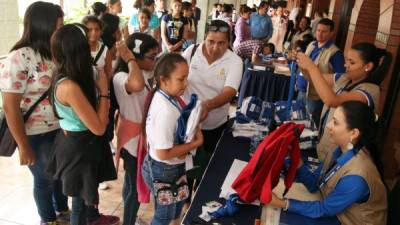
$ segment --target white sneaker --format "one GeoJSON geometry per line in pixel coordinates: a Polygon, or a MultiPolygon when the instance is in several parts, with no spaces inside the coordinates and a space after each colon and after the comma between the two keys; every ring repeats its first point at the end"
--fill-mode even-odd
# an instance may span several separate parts
{"type": "Polygon", "coordinates": [[[109,184],[108,186],[107,182],[103,182],[99,184],[99,189],[101,190],[105,190],[109,188],[109,184]]]}

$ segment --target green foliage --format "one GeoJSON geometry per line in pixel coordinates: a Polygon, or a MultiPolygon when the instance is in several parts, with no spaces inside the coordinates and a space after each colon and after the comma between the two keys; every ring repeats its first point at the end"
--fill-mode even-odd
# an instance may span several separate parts
{"type": "Polygon", "coordinates": [[[71,9],[71,11],[67,14],[69,14],[68,17],[64,17],[64,24],[75,23],[80,23],[84,17],[88,14],[89,10],[88,8],[80,7],[75,7],[71,9]]]}

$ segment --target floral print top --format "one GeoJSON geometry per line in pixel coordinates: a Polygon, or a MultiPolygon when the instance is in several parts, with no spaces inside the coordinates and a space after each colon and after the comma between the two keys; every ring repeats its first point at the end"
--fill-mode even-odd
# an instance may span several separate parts
{"type": "MultiPolygon", "coordinates": [[[[6,59],[0,61],[0,88],[1,92],[14,93],[20,93],[23,95],[20,106],[24,114],[33,104],[34,104],[51,85],[51,78],[55,69],[55,66],[52,61],[42,58],[39,53],[35,53],[33,49],[29,47],[24,47],[9,53],[6,59]]],[[[55,116],[48,97],[47,97],[37,106],[25,124],[26,131],[27,135],[33,135],[48,132],[59,128],[58,120],[55,116]]]]}

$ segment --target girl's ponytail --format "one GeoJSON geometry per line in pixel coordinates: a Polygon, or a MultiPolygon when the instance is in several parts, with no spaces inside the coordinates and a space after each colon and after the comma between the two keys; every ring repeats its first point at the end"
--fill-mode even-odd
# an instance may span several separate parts
{"type": "Polygon", "coordinates": [[[383,80],[388,70],[392,60],[392,56],[390,52],[389,52],[384,49],[377,48],[374,44],[368,43],[358,43],[354,45],[353,44],[352,49],[356,50],[359,52],[362,59],[365,64],[370,63],[370,61],[374,65],[367,78],[363,82],[373,83],[379,86],[383,80]]]}
{"type": "Polygon", "coordinates": [[[160,87],[160,77],[162,76],[166,78],[170,78],[171,73],[176,69],[178,63],[187,63],[187,61],[180,54],[174,53],[169,53],[164,55],[158,60],[158,61],[155,67],[154,74],[155,85],[154,86],[146,98],[143,117],[142,124],[142,131],[144,136],[146,136],[146,132],[145,130],[146,126],[146,122],[150,106],[155,93],[160,87]]]}

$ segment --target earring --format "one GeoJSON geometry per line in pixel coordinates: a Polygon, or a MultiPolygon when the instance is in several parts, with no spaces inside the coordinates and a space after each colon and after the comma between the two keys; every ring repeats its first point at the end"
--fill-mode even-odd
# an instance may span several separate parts
{"type": "Polygon", "coordinates": [[[349,143],[347,145],[347,149],[349,150],[354,148],[354,146],[352,142],[352,139],[350,139],[349,143]]]}

